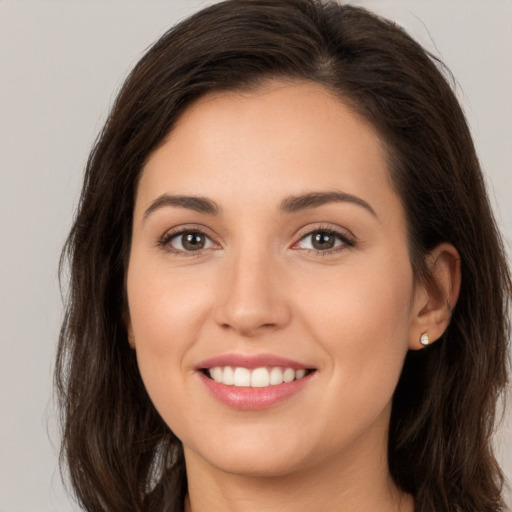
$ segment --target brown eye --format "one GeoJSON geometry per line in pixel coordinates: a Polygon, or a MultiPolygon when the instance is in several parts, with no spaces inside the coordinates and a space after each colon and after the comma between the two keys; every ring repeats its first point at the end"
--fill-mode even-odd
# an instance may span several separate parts
{"type": "Polygon", "coordinates": [[[342,248],[345,246],[354,246],[353,242],[345,236],[335,231],[321,229],[318,229],[307,234],[301,238],[297,245],[298,248],[320,252],[328,252],[333,249],[342,248]]]}
{"type": "Polygon", "coordinates": [[[205,242],[205,235],[198,233],[190,233],[182,235],[182,244],[185,250],[193,251],[198,250],[204,248],[205,242]]]}
{"type": "Polygon", "coordinates": [[[187,231],[173,235],[168,242],[172,249],[178,252],[192,252],[201,250],[211,248],[213,244],[209,237],[205,234],[199,231],[187,231]]]}
{"type": "Polygon", "coordinates": [[[312,245],[315,249],[320,250],[326,250],[330,249],[334,247],[336,242],[336,238],[334,234],[323,232],[318,232],[312,235],[312,245]]]}

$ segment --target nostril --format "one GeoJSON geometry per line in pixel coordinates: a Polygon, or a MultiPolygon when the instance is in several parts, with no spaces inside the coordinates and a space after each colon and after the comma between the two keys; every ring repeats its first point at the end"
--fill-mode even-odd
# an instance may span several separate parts
{"type": "Polygon", "coordinates": [[[260,333],[270,331],[278,328],[278,324],[274,322],[261,322],[259,318],[249,315],[245,316],[233,315],[229,321],[220,322],[219,325],[224,331],[232,330],[245,337],[251,338],[256,336],[260,333]]]}

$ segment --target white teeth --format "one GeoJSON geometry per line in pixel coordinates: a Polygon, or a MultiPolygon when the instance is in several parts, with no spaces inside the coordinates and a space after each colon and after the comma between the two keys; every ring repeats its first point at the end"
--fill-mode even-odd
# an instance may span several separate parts
{"type": "Polygon", "coordinates": [[[223,373],[222,368],[218,367],[214,367],[210,372],[211,373],[211,377],[217,382],[222,382],[223,378],[223,373]]]}
{"type": "Polygon", "coordinates": [[[302,379],[307,373],[306,369],[295,370],[291,368],[272,367],[270,370],[266,367],[262,367],[251,370],[243,367],[235,367],[228,366],[224,367],[214,367],[208,370],[210,377],[215,381],[227,385],[233,385],[239,387],[266,387],[270,385],[278,385],[296,380],[302,379]]]}
{"type": "Polygon", "coordinates": [[[234,372],[234,385],[240,387],[249,387],[251,379],[251,373],[249,369],[241,367],[237,367],[234,372]]]}
{"type": "Polygon", "coordinates": [[[304,369],[300,369],[295,372],[295,378],[296,380],[300,379],[304,377],[306,373],[306,370],[304,369]]]}
{"type": "Polygon", "coordinates": [[[275,367],[271,370],[270,374],[270,378],[269,380],[271,385],[278,385],[283,383],[283,373],[281,368],[275,367]]]}
{"type": "Polygon", "coordinates": [[[223,372],[222,383],[226,384],[227,385],[234,385],[234,370],[230,367],[229,366],[224,368],[223,372]]]}
{"type": "Polygon", "coordinates": [[[292,382],[295,378],[295,372],[294,370],[290,368],[286,368],[284,372],[283,373],[283,380],[285,383],[292,382]]]}
{"type": "Polygon", "coordinates": [[[270,378],[268,370],[265,368],[257,368],[252,371],[251,378],[251,387],[264,387],[269,386],[270,382],[270,378]]]}

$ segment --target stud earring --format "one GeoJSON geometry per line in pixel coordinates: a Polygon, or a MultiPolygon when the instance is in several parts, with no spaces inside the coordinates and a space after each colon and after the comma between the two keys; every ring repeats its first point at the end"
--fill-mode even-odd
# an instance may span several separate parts
{"type": "Polygon", "coordinates": [[[429,333],[423,333],[420,338],[420,344],[425,347],[429,345],[430,341],[428,334],[429,333]]]}

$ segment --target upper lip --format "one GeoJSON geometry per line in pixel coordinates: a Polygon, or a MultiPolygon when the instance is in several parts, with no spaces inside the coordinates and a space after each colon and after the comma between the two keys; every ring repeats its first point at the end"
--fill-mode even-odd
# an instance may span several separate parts
{"type": "Polygon", "coordinates": [[[291,368],[295,370],[304,369],[312,369],[310,366],[297,361],[272,354],[259,354],[255,355],[233,354],[225,354],[216,356],[203,361],[197,365],[196,370],[202,370],[217,367],[231,366],[232,367],[243,367],[249,369],[264,367],[276,367],[291,368]]]}

